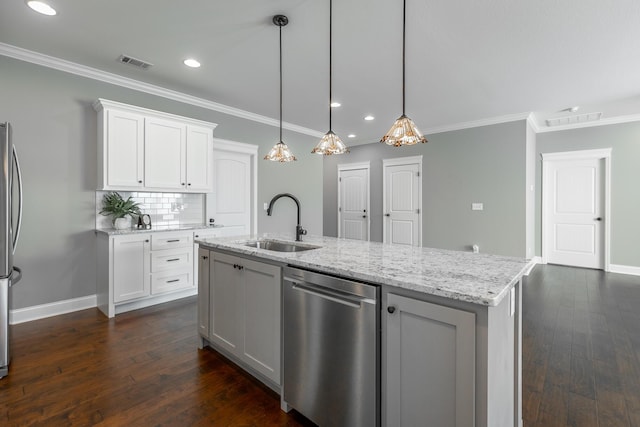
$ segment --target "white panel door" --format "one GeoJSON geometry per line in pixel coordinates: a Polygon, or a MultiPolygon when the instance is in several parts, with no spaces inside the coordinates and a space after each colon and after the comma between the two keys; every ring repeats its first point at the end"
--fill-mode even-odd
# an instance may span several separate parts
{"type": "Polygon", "coordinates": [[[384,164],[384,192],[383,196],[384,212],[383,227],[385,243],[401,244],[417,246],[421,246],[421,217],[420,213],[421,205],[421,179],[420,174],[421,166],[418,162],[408,164],[384,164]]]}
{"type": "Polygon", "coordinates": [[[228,227],[232,227],[236,234],[251,234],[251,158],[251,154],[215,150],[213,154],[214,184],[214,193],[207,194],[207,218],[215,218],[215,223],[228,227]]]}
{"type": "Polygon", "coordinates": [[[183,191],[186,187],[185,154],[186,132],[186,125],[178,122],[155,118],[146,118],[145,123],[145,187],[151,189],[178,189],[183,191]]]}
{"type": "Polygon", "coordinates": [[[190,125],[187,128],[186,151],[186,174],[187,190],[197,192],[208,192],[213,190],[213,173],[212,168],[213,146],[213,136],[211,128],[201,127],[190,125]]]}
{"type": "Polygon", "coordinates": [[[360,240],[369,240],[369,169],[352,169],[350,170],[339,170],[339,237],[360,240]]]}
{"type": "Polygon", "coordinates": [[[600,269],[604,268],[603,243],[604,228],[603,223],[604,210],[603,197],[604,182],[603,177],[604,159],[586,159],[550,161],[544,163],[545,175],[547,179],[544,192],[545,202],[546,228],[545,226],[546,261],[550,263],[600,269]]]}

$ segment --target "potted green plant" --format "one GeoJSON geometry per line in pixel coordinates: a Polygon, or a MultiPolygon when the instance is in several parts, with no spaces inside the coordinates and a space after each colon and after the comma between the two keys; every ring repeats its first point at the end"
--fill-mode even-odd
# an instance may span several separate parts
{"type": "Polygon", "coordinates": [[[119,229],[131,228],[131,217],[134,215],[140,215],[141,212],[138,204],[129,197],[125,201],[119,193],[115,192],[111,192],[104,195],[103,200],[103,205],[102,209],[99,213],[103,215],[112,217],[114,228],[119,229]]]}

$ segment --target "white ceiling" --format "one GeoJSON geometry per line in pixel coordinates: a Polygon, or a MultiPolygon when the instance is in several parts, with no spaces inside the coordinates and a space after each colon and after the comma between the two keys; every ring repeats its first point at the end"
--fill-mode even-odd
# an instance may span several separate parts
{"type": "MultiPolygon", "coordinates": [[[[580,113],[603,111],[603,119],[640,114],[640,3],[636,0],[407,0],[407,113],[426,134],[475,122],[486,123],[531,112],[542,129],[546,118],[572,114],[560,111],[578,104],[580,113]]],[[[271,118],[278,119],[278,28],[271,23],[273,14],[287,14],[291,23],[283,28],[284,82],[284,121],[323,133],[328,130],[328,0],[182,0],[48,0],[59,14],[51,18],[31,11],[22,0],[1,0],[0,5],[0,43],[51,56],[159,86],[271,118]],[[115,61],[123,53],[155,64],[146,72],[115,61]],[[188,69],[181,61],[191,55],[203,63],[200,69],[188,69]]],[[[401,113],[401,0],[333,0],[333,85],[334,99],[343,104],[333,112],[333,129],[349,145],[378,141],[401,113]],[[377,117],[372,123],[362,120],[367,113],[377,117]],[[357,139],[346,139],[349,133],[357,134],[357,139]]]]}

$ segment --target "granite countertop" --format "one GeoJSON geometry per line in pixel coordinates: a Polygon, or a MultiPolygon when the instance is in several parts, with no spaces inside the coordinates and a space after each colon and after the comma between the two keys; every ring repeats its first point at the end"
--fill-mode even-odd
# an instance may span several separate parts
{"type": "Polygon", "coordinates": [[[224,228],[224,225],[215,225],[211,226],[207,224],[200,224],[163,225],[159,226],[152,225],[152,229],[138,229],[134,227],[125,229],[105,228],[98,228],[94,231],[98,233],[103,233],[109,235],[123,235],[141,233],[146,233],[170,231],[195,230],[202,229],[224,228]]]}
{"type": "MultiPolygon", "coordinates": [[[[322,246],[320,248],[301,252],[278,252],[242,245],[248,240],[255,240],[257,236],[238,236],[222,238],[196,239],[196,243],[211,249],[219,249],[336,275],[343,277],[407,289],[424,293],[486,306],[497,306],[510,290],[533,265],[533,261],[520,258],[486,254],[378,243],[318,236],[305,236],[303,244],[322,246]]],[[[284,234],[259,236],[263,239],[294,241],[293,236],[284,234]]]]}

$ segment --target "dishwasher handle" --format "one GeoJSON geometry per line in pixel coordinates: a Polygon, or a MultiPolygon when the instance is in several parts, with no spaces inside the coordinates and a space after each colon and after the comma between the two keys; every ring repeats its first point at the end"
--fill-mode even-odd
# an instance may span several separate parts
{"type": "Polygon", "coordinates": [[[349,294],[335,291],[322,287],[312,285],[305,283],[300,283],[288,280],[292,285],[292,289],[338,303],[355,308],[360,308],[364,302],[364,304],[371,304],[375,305],[376,301],[374,299],[364,298],[349,294]]]}

